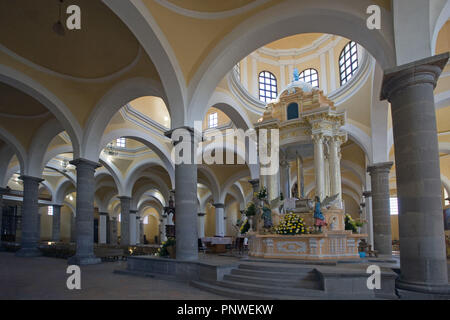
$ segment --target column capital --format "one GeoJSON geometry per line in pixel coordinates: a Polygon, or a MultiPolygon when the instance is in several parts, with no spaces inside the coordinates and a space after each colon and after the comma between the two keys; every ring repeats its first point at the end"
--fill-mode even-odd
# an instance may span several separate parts
{"type": "Polygon", "coordinates": [[[216,203],[212,205],[216,208],[222,208],[222,209],[226,206],[222,203],[216,203]]]}
{"type": "Polygon", "coordinates": [[[77,167],[77,168],[80,166],[89,167],[95,170],[96,169],[102,166],[101,164],[93,161],[82,158],[78,158],[68,162],[71,164],[77,167]]]}
{"type": "Polygon", "coordinates": [[[254,187],[257,186],[259,186],[260,180],[258,179],[252,179],[250,180],[247,181],[254,187]]]}
{"type": "Polygon", "coordinates": [[[379,173],[389,173],[392,167],[393,163],[394,162],[385,162],[381,163],[377,163],[367,167],[367,172],[371,175],[379,173]]]}
{"type": "Polygon", "coordinates": [[[289,161],[288,161],[284,159],[280,161],[280,167],[285,168],[287,168],[289,165],[289,161]]]}
{"type": "Polygon", "coordinates": [[[108,214],[108,212],[99,212],[99,215],[103,216],[107,216],[108,214]]]}
{"type": "Polygon", "coordinates": [[[26,181],[33,181],[39,183],[43,182],[46,179],[38,178],[39,177],[34,177],[26,175],[22,175],[18,177],[20,178],[19,179],[25,182],[26,181]]]}
{"type": "Polygon", "coordinates": [[[129,210],[130,214],[137,214],[138,212],[138,210],[130,210],[132,209],[129,210]]]}
{"type": "Polygon", "coordinates": [[[445,54],[438,55],[395,67],[386,71],[384,75],[381,93],[380,100],[386,100],[391,101],[391,99],[398,91],[410,86],[418,84],[430,84],[434,87],[436,87],[437,81],[441,73],[449,59],[449,53],[443,53],[445,54]]]}
{"type": "MultiPolygon", "coordinates": [[[[129,196],[119,196],[118,199],[122,201],[122,200],[127,201],[125,200],[130,200],[130,202],[132,198],[129,196]]],[[[130,211],[131,213],[131,210],[130,211]]]]}
{"type": "MultiPolygon", "coordinates": [[[[170,130],[165,132],[164,135],[169,138],[173,140],[173,134],[178,130],[184,130],[190,134],[191,140],[193,137],[195,142],[199,142],[203,141],[203,134],[200,132],[199,132],[193,128],[188,126],[181,126],[181,127],[170,130]]],[[[175,145],[182,141],[182,140],[175,140],[173,141],[174,145],[175,145]]],[[[179,136],[178,139],[180,138],[179,136]]]]}
{"type": "Polygon", "coordinates": [[[324,133],[314,133],[311,135],[311,139],[312,139],[314,143],[320,143],[324,141],[325,137],[323,134],[324,133]]]}
{"type": "Polygon", "coordinates": [[[59,207],[60,208],[64,206],[63,204],[52,204],[53,207],[59,207]]]}
{"type": "Polygon", "coordinates": [[[197,215],[200,217],[202,217],[206,215],[206,213],[198,213],[197,215]]]}

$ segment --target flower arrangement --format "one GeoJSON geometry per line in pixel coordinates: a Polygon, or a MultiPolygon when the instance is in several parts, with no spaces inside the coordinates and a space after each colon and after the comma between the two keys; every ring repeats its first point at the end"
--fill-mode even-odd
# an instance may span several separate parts
{"type": "Polygon", "coordinates": [[[245,215],[248,217],[256,215],[256,207],[254,203],[253,202],[249,202],[245,211],[245,215]]]}
{"type": "Polygon", "coordinates": [[[260,200],[262,200],[266,198],[267,196],[267,188],[265,187],[263,187],[259,192],[257,195],[257,198],[260,200]]]}
{"type": "Polygon", "coordinates": [[[169,237],[167,241],[163,242],[162,241],[161,248],[158,249],[158,255],[163,257],[165,256],[169,256],[170,254],[168,249],[169,247],[173,247],[176,245],[176,241],[175,238],[169,237]]]}
{"type": "Polygon", "coordinates": [[[304,220],[297,215],[293,213],[289,213],[284,216],[282,220],[278,226],[274,228],[274,231],[278,234],[289,235],[304,234],[307,230],[305,226],[304,220]]]}
{"type": "Polygon", "coordinates": [[[345,221],[344,219],[345,225],[345,230],[351,230],[351,231],[356,233],[357,231],[357,227],[356,222],[349,214],[345,214],[345,221]]]}

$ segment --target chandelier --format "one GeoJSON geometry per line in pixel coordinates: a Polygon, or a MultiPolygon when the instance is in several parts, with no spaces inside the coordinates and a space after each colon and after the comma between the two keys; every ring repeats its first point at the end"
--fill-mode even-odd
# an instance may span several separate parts
{"type": "Polygon", "coordinates": [[[118,154],[118,152],[112,142],[110,142],[110,144],[109,142],[104,150],[104,152],[108,155],[113,156],[117,156],[118,154]]]}

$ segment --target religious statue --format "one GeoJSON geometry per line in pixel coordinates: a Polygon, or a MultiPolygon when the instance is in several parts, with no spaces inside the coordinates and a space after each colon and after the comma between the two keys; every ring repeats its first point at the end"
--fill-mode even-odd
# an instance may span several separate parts
{"type": "Polygon", "coordinates": [[[321,210],[321,204],[320,200],[318,196],[315,197],[314,216],[314,227],[316,232],[322,232],[322,226],[326,226],[328,224],[325,222],[325,218],[321,210]]]}
{"type": "Polygon", "coordinates": [[[264,220],[264,226],[263,224],[264,229],[271,229],[273,225],[272,218],[272,210],[267,200],[265,198],[263,201],[261,218],[264,220]]]}

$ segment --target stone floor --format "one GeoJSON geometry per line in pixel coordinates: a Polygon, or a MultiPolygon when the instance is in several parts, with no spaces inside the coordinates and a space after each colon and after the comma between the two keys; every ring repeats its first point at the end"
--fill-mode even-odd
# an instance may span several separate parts
{"type": "Polygon", "coordinates": [[[67,290],[66,282],[69,275],[66,274],[67,264],[66,260],[46,257],[30,258],[23,258],[17,257],[12,253],[0,253],[0,300],[9,299],[49,299],[53,300],[64,299],[99,299],[103,300],[112,299],[142,299],[169,300],[173,299],[188,300],[224,299],[225,298],[191,287],[186,282],[162,280],[115,274],[113,270],[126,268],[126,261],[112,262],[107,262],[97,265],[81,267],[81,290],[67,290]]]}

